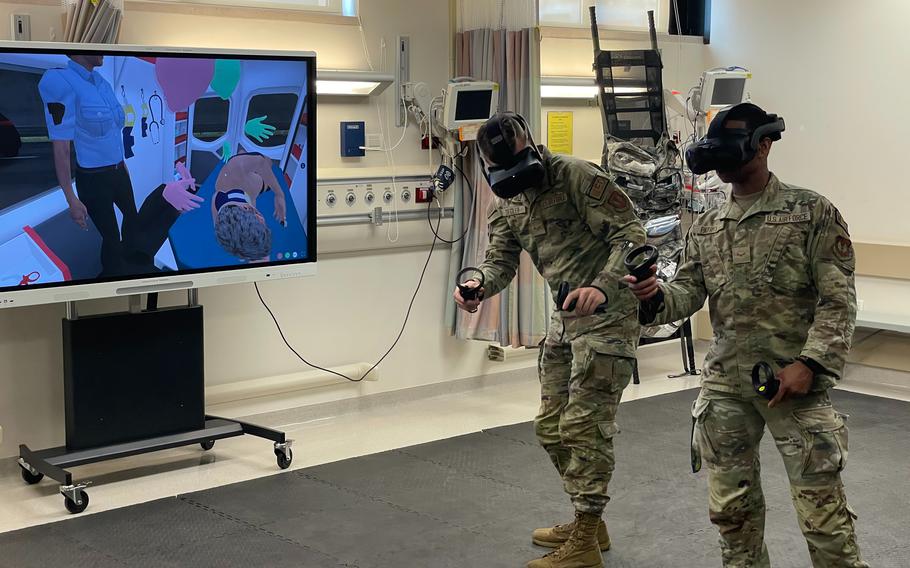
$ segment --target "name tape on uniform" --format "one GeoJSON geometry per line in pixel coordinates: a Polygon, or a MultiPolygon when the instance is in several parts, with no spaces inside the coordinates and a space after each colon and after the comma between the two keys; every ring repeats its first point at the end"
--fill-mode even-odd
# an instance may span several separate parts
{"type": "Polygon", "coordinates": [[[560,204],[567,202],[567,195],[564,193],[558,193],[551,196],[546,197],[540,201],[540,208],[548,208],[560,204]]]}
{"type": "Polygon", "coordinates": [[[522,205],[518,206],[503,207],[501,211],[504,216],[512,216],[517,215],[524,214],[527,210],[526,206],[522,205]]]}

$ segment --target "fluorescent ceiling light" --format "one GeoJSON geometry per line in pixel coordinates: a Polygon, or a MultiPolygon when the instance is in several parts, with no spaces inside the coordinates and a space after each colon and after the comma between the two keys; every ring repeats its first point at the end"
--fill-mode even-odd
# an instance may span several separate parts
{"type": "MultiPolygon", "coordinates": [[[[598,88],[593,77],[567,77],[545,76],[541,78],[541,98],[546,99],[594,99],[598,94],[598,88]]],[[[623,86],[617,86],[614,94],[635,94],[647,92],[645,87],[623,86]]]]}
{"type": "Polygon", "coordinates": [[[319,69],[317,73],[316,90],[318,95],[357,96],[375,96],[380,94],[395,81],[394,75],[362,71],[336,70],[325,70],[319,69]]]}

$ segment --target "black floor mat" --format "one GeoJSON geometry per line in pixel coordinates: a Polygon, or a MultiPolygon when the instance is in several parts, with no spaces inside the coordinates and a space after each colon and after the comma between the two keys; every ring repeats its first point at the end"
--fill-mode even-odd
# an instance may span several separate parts
{"type": "MultiPolygon", "coordinates": [[[[9,568],[52,567],[242,567],[477,568],[518,567],[547,551],[529,544],[530,529],[569,519],[572,511],[555,472],[535,440],[532,425],[527,423],[358,458],[0,535],[0,566],[9,568]]],[[[616,439],[617,466],[606,516],[614,545],[603,557],[607,567],[666,568],[720,567],[716,532],[707,519],[706,474],[689,474],[689,408],[696,389],[622,404],[619,416],[622,432],[616,439]]],[[[850,414],[850,464],[845,475],[850,503],[858,513],[859,540],[868,563],[877,568],[910,567],[910,436],[910,403],[837,391],[831,394],[839,410],[850,414]]],[[[790,503],[784,470],[769,435],[765,437],[763,479],[768,508],[766,538],[775,568],[803,568],[811,564],[790,503]]],[[[306,442],[300,441],[297,450],[305,452],[306,442]]]]}

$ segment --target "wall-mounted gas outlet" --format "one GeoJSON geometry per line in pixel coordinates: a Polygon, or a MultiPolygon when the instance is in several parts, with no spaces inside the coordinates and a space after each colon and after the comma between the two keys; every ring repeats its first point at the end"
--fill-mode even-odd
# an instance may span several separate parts
{"type": "Polygon", "coordinates": [[[18,41],[26,41],[31,40],[30,15],[14,14],[11,17],[11,25],[12,23],[11,35],[12,39],[18,41]]]}
{"type": "Polygon", "coordinates": [[[862,311],[864,310],[864,300],[860,299],[858,299],[857,302],[857,310],[861,312],[862,311]]]}

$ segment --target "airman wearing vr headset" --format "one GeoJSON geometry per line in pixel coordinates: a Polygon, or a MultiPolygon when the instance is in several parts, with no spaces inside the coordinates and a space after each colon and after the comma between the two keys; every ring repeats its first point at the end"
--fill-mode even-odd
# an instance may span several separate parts
{"type": "Polygon", "coordinates": [[[720,530],[723,562],[726,567],[770,567],[770,562],[764,541],[765,507],[760,478],[759,445],[767,425],[786,465],[793,501],[814,567],[868,567],[861,559],[854,528],[854,515],[847,505],[840,474],[847,460],[847,426],[832,406],[828,391],[842,375],[855,324],[854,252],[845,221],[830,201],[812,191],[782,183],[768,168],[768,153],[785,128],[783,119],[746,102],[717,115],[704,138],[686,152],[690,170],[699,175],[715,169],[722,180],[732,184],[732,194],[724,206],[701,215],[688,233],[684,259],[673,282],[659,284],[655,276],[638,283],[632,275],[625,278],[642,303],[642,323],[668,323],[692,316],[708,299],[714,339],[706,361],[701,392],[693,407],[693,469],[699,469],[702,458],[709,465],[709,518],[720,530]],[[775,365],[780,388],[770,402],[753,389],[750,369],[759,361],[775,365]]]}
{"type": "MultiPolygon", "coordinates": [[[[532,539],[536,544],[558,550],[530,563],[529,568],[603,567],[601,552],[611,546],[606,526],[601,517],[608,498],[607,489],[614,467],[613,437],[617,432],[616,413],[624,387],[630,382],[640,330],[635,297],[619,282],[625,273],[623,259],[629,249],[645,242],[645,233],[628,197],[596,165],[567,156],[552,154],[546,147],[534,145],[527,122],[515,113],[500,113],[489,120],[477,133],[486,176],[496,198],[489,214],[489,245],[481,269],[485,277],[480,300],[501,292],[514,278],[522,250],[526,251],[555,294],[564,281],[573,289],[554,313],[546,339],[542,343],[539,364],[542,403],[535,424],[538,439],[561,475],[576,510],[575,522],[534,531],[532,539]]],[[[476,311],[479,300],[465,301],[457,287],[453,296],[461,308],[476,311]]],[[[462,285],[480,286],[476,280],[462,285]]]]}

